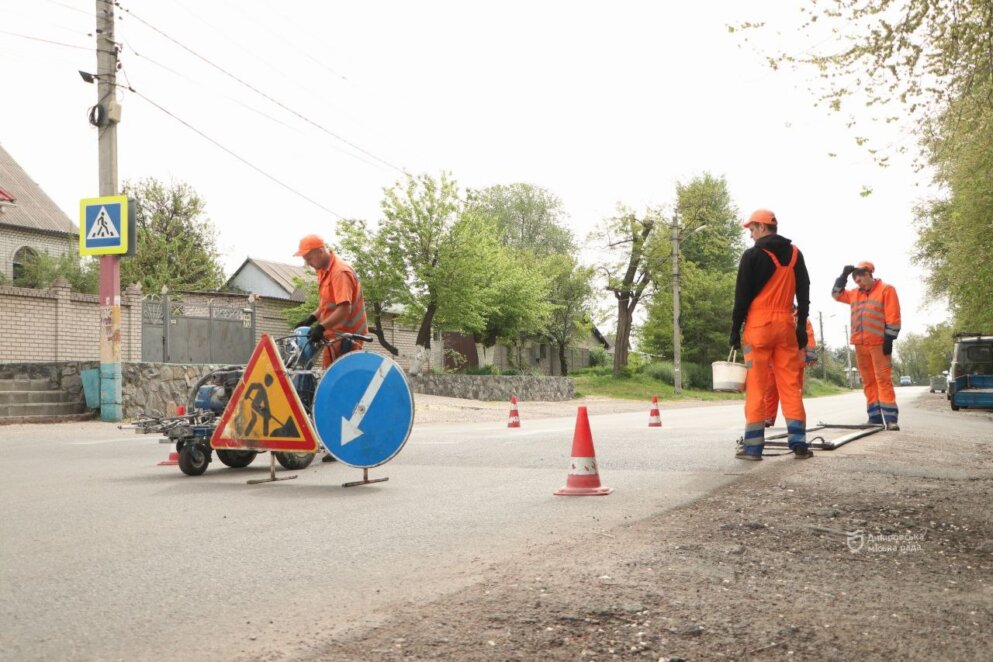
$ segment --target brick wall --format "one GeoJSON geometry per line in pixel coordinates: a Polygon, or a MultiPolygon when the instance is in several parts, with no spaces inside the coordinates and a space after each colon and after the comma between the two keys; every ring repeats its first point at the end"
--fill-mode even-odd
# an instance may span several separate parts
{"type": "Polygon", "coordinates": [[[13,276],[13,257],[20,248],[28,246],[40,252],[46,252],[52,256],[63,255],[67,254],[78,240],[76,236],[48,234],[26,230],[9,226],[2,226],[0,230],[0,272],[9,282],[13,276]]]}
{"type": "MultiPolygon", "coordinates": [[[[98,296],[74,293],[63,279],[57,279],[49,289],[35,289],[0,286],[0,362],[60,361],[99,360],[100,305],[98,296]]],[[[125,291],[121,303],[121,349],[123,361],[140,360],[141,288],[136,286],[125,291]]]]}

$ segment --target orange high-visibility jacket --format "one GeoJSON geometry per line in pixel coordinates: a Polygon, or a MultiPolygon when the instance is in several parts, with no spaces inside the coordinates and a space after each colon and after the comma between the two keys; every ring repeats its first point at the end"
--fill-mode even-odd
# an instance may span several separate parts
{"type": "Polygon", "coordinates": [[[868,292],[857,288],[833,291],[832,295],[837,301],[851,304],[851,343],[857,345],[882,345],[886,337],[894,339],[898,336],[901,326],[901,313],[896,288],[877,279],[868,292]]]}
{"type": "Polygon", "coordinates": [[[352,267],[332,253],[330,263],[327,269],[317,271],[320,306],[321,310],[332,310],[340,305],[349,305],[349,313],[345,319],[337,328],[326,330],[326,338],[334,339],[333,331],[367,334],[367,323],[364,299],[361,286],[352,267]]]}

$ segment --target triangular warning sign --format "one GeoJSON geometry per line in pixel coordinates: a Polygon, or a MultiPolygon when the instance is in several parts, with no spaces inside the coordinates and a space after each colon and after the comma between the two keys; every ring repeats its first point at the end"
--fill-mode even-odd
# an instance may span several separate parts
{"type": "Polygon", "coordinates": [[[120,238],[120,235],[105,206],[101,206],[98,214],[86,237],[88,240],[97,239],[107,239],[120,238]]]}
{"type": "Polygon", "coordinates": [[[305,452],[315,452],[319,449],[318,439],[296,391],[288,381],[284,364],[269,336],[265,333],[255,349],[211,439],[211,447],[217,449],[240,449],[305,452]]]}

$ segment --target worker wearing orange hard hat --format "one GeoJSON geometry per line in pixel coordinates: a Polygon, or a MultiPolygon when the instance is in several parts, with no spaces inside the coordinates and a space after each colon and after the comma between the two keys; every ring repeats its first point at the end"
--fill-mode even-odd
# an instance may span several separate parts
{"type": "Polygon", "coordinates": [[[367,334],[367,322],[362,288],[353,268],[329,249],[321,237],[311,234],[300,239],[298,251],[294,255],[303,258],[306,264],[317,271],[319,304],[311,315],[297,323],[294,328],[310,326],[308,338],[314,342],[324,339],[329,340],[323,351],[323,367],[327,368],[332,362],[347,352],[361,348],[363,344],[361,340],[340,337],[334,332],[361,334],[367,334]]]}
{"type": "Polygon", "coordinates": [[[862,381],[867,404],[868,422],[872,424],[881,424],[891,430],[899,430],[896,396],[892,381],[892,348],[901,328],[901,311],[896,288],[875,277],[875,267],[872,262],[863,261],[855,265],[846,265],[841,275],[835,282],[832,292],[833,299],[851,306],[851,342],[855,347],[857,365],[862,381]],[[845,285],[850,274],[858,287],[846,290],[845,285]]]}
{"type": "MultiPolygon", "coordinates": [[[[797,354],[795,368],[797,372],[799,385],[802,393],[804,385],[806,368],[817,363],[816,341],[811,321],[808,316],[806,325],[807,343],[805,347],[800,349],[797,354]]],[[[765,426],[772,427],[775,423],[779,406],[779,392],[774,377],[770,376],[764,400],[766,413],[765,426]]],[[[794,305],[794,316],[796,307],[794,305]]]]}
{"type": "Polygon", "coordinates": [[[732,349],[742,349],[746,368],[745,434],[735,457],[745,460],[761,460],[765,439],[765,396],[769,380],[774,380],[781,398],[788,436],[788,446],[798,460],[812,457],[806,438],[806,417],[796,364],[798,351],[807,345],[807,321],[809,310],[809,277],[802,254],[790,240],[778,234],[778,220],[772,210],[760,209],[754,212],[744,224],[756,244],[744,252],[740,262],[737,276],[730,342],[732,349]]]}

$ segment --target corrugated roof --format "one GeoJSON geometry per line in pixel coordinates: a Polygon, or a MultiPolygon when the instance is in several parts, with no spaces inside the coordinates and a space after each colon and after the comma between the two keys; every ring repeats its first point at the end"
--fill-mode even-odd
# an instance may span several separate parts
{"type": "Polygon", "coordinates": [[[12,204],[5,204],[0,215],[0,224],[46,232],[73,235],[78,235],[78,227],[28,175],[0,145],[0,186],[15,199],[12,204]]]}
{"type": "Polygon", "coordinates": [[[303,266],[267,261],[249,257],[227,281],[231,283],[248,263],[252,263],[281,288],[285,291],[289,299],[302,301],[304,299],[302,288],[298,288],[294,283],[294,278],[303,278],[307,280],[312,280],[316,277],[313,272],[308,270],[303,266]]]}

